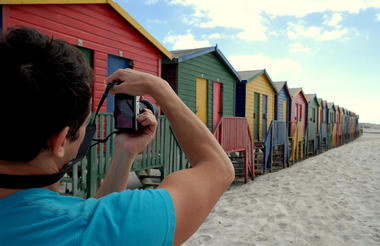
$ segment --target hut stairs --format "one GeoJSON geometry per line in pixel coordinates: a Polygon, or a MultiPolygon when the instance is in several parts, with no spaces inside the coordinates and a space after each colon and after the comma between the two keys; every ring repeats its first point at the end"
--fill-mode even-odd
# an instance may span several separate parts
{"type": "Polygon", "coordinates": [[[292,164],[298,161],[303,159],[303,135],[302,122],[297,121],[296,124],[294,132],[292,138],[290,161],[292,162],[292,164]]]}
{"type": "Polygon", "coordinates": [[[264,143],[264,161],[265,165],[263,165],[263,173],[268,172],[274,172],[286,167],[289,161],[288,135],[287,132],[286,124],[284,121],[272,120],[267,133],[264,143]]]}
{"type": "Polygon", "coordinates": [[[247,119],[243,117],[222,117],[216,125],[213,131],[213,134],[217,140],[229,157],[235,169],[235,182],[242,182],[246,183],[248,179],[249,174],[253,180],[255,175],[254,170],[254,162],[253,143],[247,119]]]}
{"type": "Polygon", "coordinates": [[[264,142],[262,141],[257,141],[254,141],[254,157],[255,175],[260,175],[265,174],[264,167],[264,142]]]}

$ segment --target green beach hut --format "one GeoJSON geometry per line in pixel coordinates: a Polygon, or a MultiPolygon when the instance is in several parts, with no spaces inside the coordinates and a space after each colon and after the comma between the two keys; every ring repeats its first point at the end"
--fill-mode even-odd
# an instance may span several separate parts
{"type": "Polygon", "coordinates": [[[174,57],[171,61],[165,57],[162,62],[162,78],[169,82],[172,87],[184,102],[207,126],[212,131],[220,119],[224,116],[235,116],[235,99],[236,81],[241,80],[238,74],[219,49],[216,47],[170,51],[174,57]]]}
{"type": "Polygon", "coordinates": [[[319,145],[319,139],[318,128],[319,116],[318,118],[319,112],[319,103],[316,94],[305,94],[307,101],[307,114],[306,112],[307,119],[305,137],[305,154],[306,158],[310,156],[316,155],[318,153],[319,145]]]}

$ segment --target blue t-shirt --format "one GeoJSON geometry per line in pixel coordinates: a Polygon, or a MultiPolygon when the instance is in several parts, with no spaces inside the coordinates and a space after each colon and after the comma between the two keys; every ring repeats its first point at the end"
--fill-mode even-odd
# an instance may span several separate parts
{"type": "Polygon", "coordinates": [[[165,189],[147,190],[126,190],[120,193],[114,193],[99,199],[90,198],[86,200],[76,197],[62,196],[55,192],[49,190],[36,188],[24,190],[13,194],[0,200],[0,245],[18,245],[37,246],[47,245],[51,246],[58,245],[89,245],[94,246],[133,245],[131,246],[146,245],[172,245],[175,227],[175,213],[173,203],[169,193],[165,189]]]}

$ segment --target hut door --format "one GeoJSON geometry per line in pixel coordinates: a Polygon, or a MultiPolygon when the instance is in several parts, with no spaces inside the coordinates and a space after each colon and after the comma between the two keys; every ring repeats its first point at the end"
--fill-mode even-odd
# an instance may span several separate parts
{"type": "Polygon", "coordinates": [[[218,123],[222,116],[222,84],[217,82],[214,82],[213,89],[213,127],[214,129],[217,123],[218,123]]]}
{"type": "Polygon", "coordinates": [[[207,80],[202,78],[196,78],[196,114],[201,121],[205,124],[207,125],[207,80]]]}
{"type": "MultiPolygon", "coordinates": [[[[2,5],[0,5],[0,30],[4,29],[3,28],[3,24],[2,11],[2,5]]],[[[1,37],[1,33],[0,35],[1,37]]]]}
{"type": "Polygon", "coordinates": [[[266,136],[267,124],[267,97],[268,96],[264,95],[262,97],[262,141],[264,141],[266,136]]]}
{"type": "Polygon", "coordinates": [[[260,95],[258,93],[254,93],[254,107],[253,122],[254,120],[253,132],[254,140],[258,140],[259,138],[259,113],[260,95]]]}
{"type": "MultiPolygon", "coordinates": [[[[128,68],[130,63],[130,60],[124,58],[111,55],[108,55],[107,74],[107,76],[109,76],[117,70],[120,69],[128,68]]],[[[114,99],[112,95],[108,93],[107,98],[107,112],[113,112],[114,110],[114,99]]]]}
{"type": "Polygon", "coordinates": [[[287,100],[283,100],[283,120],[286,124],[287,118],[287,100]]]}

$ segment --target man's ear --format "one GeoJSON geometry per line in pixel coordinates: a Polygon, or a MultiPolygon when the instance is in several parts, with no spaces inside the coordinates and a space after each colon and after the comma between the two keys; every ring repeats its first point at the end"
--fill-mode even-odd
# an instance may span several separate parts
{"type": "Polygon", "coordinates": [[[57,134],[53,135],[48,141],[47,144],[48,146],[47,147],[51,150],[54,155],[61,158],[63,157],[65,153],[65,149],[64,147],[66,143],[67,139],[67,136],[70,128],[67,126],[66,126],[57,134]]]}

